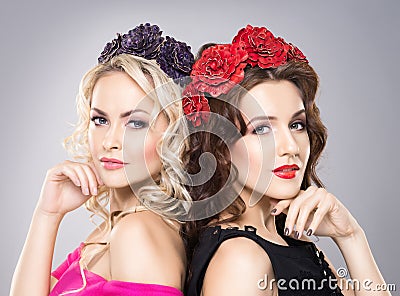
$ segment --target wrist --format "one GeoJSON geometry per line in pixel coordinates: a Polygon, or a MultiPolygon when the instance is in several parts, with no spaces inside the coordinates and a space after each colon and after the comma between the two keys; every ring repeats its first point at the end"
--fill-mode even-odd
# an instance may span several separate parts
{"type": "Polygon", "coordinates": [[[366,238],[364,230],[356,223],[355,227],[353,227],[352,231],[350,231],[347,235],[343,236],[333,237],[334,242],[338,245],[339,248],[346,247],[352,247],[356,245],[357,244],[362,243],[364,242],[366,238]]]}
{"type": "Polygon", "coordinates": [[[57,213],[51,213],[44,211],[38,207],[37,207],[34,212],[34,219],[44,221],[51,224],[52,225],[59,225],[61,222],[65,214],[57,213]]]}

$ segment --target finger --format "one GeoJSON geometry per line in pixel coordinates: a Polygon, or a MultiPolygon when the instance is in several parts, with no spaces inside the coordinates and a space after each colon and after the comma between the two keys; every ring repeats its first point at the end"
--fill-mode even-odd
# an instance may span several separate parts
{"type": "Polygon", "coordinates": [[[98,184],[103,185],[104,185],[104,183],[100,176],[100,175],[96,169],[94,163],[92,162],[88,162],[87,165],[91,168],[95,175],[97,180],[98,184]]]}
{"type": "Polygon", "coordinates": [[[98,191],[97,189],[98,185],[98,181],[96,177],[96,175],[91,167],[87,165],[82,165],[82,169],[85,171],[88,181],[88,186],[92,195],[97,195],[98,191]]]}
{"type": "Polygon", "coordinates": [[[271,215],[278,215],[283,212],[287,213],[287,210],[290,205],[293,201],[295,199],[290,199],[286,200],[282,200],[275,202],[271,202],[271,203],[273,206],[273,208],[271,212],[271,215]]]}
{"type": "Polygon", "coordinates": [[[329,202],[327,202],[321,201],[318,207],[313,216],[313,218],[309,226],[308,225],[307,235],[309,236],[313,234],[318,228],[324,218],[329,211],[331,207],[331,203],[329,202]]]}
{"type": "MultiPolygon", "coordinates": [[[[273,208],[271,212],[272,215],[278,215],[283,212],[283,213],[287,214],[288,210],[288,206],[289,207],[291,203],[295,198],[293,198],[285,200],[280,200],[272,198],[270,198],[270,204],[271,204],[273,208]]],[[[300,194],[306,191],[302,190],[300,190],[298,195],[296,197],[300,194]]]]}
{"type": "Polygon", "coordinates": [[[67,177],[78,187],[82,186],[81,185],[78,174],[71,168],[67,166],[63,166],[59,168],[55,173],[59,175],[63,175],[67,177]]]}
{"type": "Polygon", "coordinates": [[[88,195],[90,194],[89,187],[89,182],[86,173],[81,164],[76,164],[72,166],[72,168],[76,173],[78,176],[81,186],[81,190],[84,195],[88,195]]]}
{"type": "Polygon", "coordinates": [[[289,207],[288,210],[286,219],[285,224],[284,234],[289,236],[292,232],[300,210],[301,205],[310,197],[312,196],[317,189],[316,187],[312,186],[310,186],[307,190],[299,194],[293,201],[289,207]]]}
{"type": "Polygon", "coordinates": [[[318,191],[314,195],[307,200],[301,207],[299,213],[296,223],[296,227],[295,238],[299,239],[302,235],[305,228],[306,224],[309,220],[313,218],[314,213],[318,205],[323,197],[323,195],[317,193],[318,191]]]}

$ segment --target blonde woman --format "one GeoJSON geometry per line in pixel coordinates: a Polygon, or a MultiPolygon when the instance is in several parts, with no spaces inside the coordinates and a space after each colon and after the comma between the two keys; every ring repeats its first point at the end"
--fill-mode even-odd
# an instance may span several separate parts
{"type": "Polygon", "coordinates": [[[174,123],[180,115],[179,86],[172,81],[186,76],[193,62],[193,57],[188,46],[169,37],[163,38],[157,25],[144,24],[123,35],[119,35],[107,45],[99,58],[99,64],[88,72],[82,79],[77,100],[79,120],[74,133],[65,140],[65,145],[80,161],[65,161],[48,170],[34,214],[28,235],[12,281],[11,295],[183,295],[181,291],[185,279],[186,259],[183,242],[180,236],[180,223],[173,219],[176,212],[176,199],[189,200],[189,196],[179,182],[182,177],[177,169],[182,140],[177,133],[174,123]],[[59,226],[65,214],[83,205],[104,220],[88,237],[58,268],[51,273],[54,246],[59,226]],[[175,57],[180,54],[181,60],[175,57]]]}

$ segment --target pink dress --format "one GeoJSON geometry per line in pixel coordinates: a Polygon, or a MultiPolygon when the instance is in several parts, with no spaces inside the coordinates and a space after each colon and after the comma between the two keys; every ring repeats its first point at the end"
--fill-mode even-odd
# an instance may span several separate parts
{"type": "MultiPolygon", "coordinates": [[[[75,293],[67,294],[65,295],[82,296],[91,296],[98,295],[105,296],[118,295],[141,296],[183,296],[183,293],[179,290],[173,287],[155,284],[149,284],[128,282],[113,280],[109,281],[102,277],[94,273],[87,270],[84,270],[87,283],[85,288],[75,293]]],[[[83,285],[83,280],[81,275],[79,263],[81,250],[83,243],[79,247],[69,254],[67,258],[52,274],[58,281],[48,296],[55,296],[65,292],[75,290],[81,288],[83,285]]]]}

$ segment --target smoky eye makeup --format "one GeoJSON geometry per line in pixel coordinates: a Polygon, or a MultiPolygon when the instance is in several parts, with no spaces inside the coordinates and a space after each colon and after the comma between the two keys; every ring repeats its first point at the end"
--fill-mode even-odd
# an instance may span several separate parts
{"type": "Polygon", "coordinates": [[[127,127],[134,129],[139,129],[148,127],[149,125],[148,121],[140,119],[130,118],[126,124],[127,127]]]}
{"type": "Polygon", "coordinates": [[[303,122],[299,121],[292,123],[290,126],[291,129],[297,131],[304,131],[306,128],[305,124],[303,122]]]}
{"type": "Polygon", "coordinates": [[[91,112],[90,117],[90,121],[94,123],[96,126],[103,125],[107,124],[108,122],[107,118],[103,115],[100,115],[98,112],[94,111],[95,112],[91,112]]]}
{"type": "Polygon", "coordinates": [[[269,120],[265,119],[266,120],[256,120],[249,123],[247,127],[247,133],[258,135],[261,135],[269,133],[272,130],[271,125],[269,120]]]}
{"type": "Polygon", "coordinates": [[[108,123],[106,119],[104,117],[98,116],[93,116],[92,115],[91,120],[96,126],[103,125],[107,124],[108,123]]]}
{"type": "Polygon", "coordinates": [[[131,115],[132,116],[127,117],[125,124],[126,127],[134,130],[137,129],[147,128],[149,125],[150,120],[148,115],[147,114],[149,113],[140,112],[136,112],[131,115]]]}
{"type": "Polygon", "coordinates": [[[307,129],[307,121],[305,117],[306,116],[300,116],[299,118],[295,119],[290,123],[289,128],[300,131],[302,131],[307,129]]]}

